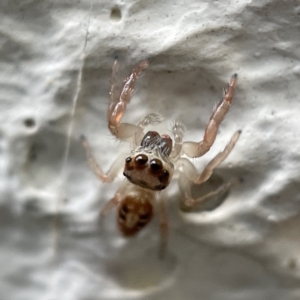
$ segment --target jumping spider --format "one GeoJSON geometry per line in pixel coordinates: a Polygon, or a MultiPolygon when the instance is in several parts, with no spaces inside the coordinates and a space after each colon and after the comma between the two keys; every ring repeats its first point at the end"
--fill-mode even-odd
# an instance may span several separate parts
{"type": "Polygon", "coordinates": [[[148,224],[153,217],[155,201],[160,197],[160,210],[161,250],[165,247],[168,230],[167,216],[165,207],[166,193],[162,192],[169,185],[175,171],[179,171],[179,185],[185,205],[194,207],[215,196],[221,195],[234,185],[235,180],[223,185],[215,191],[196,199],[192,198],[191,189],[192,183],[199,185],[209,179],[214,169],[222,163],[232,150],[239,138],[241,131],[235,132],[225,149],[212,159],[199,175],[195,167],[184,155],[191,158],[200,157],[209,151],[215,140],[219,126],[231,106],[237,81],[237,74],[232,76],[228,86],[223,93],[223,97],[214,110],[206,126],[203,140],[199,142],[183,142],[183,126],[176,121],[172,127],[173,139],[167,134],[161,135],[155,131],[144,132],[145,127],[156,123],[160,120],[158,114],[149,114],[137,124],[121,123],[122,118],[134,90],[135,81],[148,66],[148,60],[143,60],[132,71],[130,75],[125,79],[120,94],[116,86],[116,80],[119,64],[115,61],[112,70],[110,100],[107,109],[108,128],[116,138],[122,140],[130,138],[136,147],[127,158],[118,158],[107,173],[105,174],[97,163],[93,155],[89,144],[86,138],[82,136],[82,142],[85,149],[90,166],[101,181],[105,183],[112,182],[123,167],[123,175],[127,178],[117,191],[112,199],[108,201],[102,210],[101,215],[107,214],[113,207],[118,207],[117,220],[119,229],[124,236],[133,236],[148,224]]]}

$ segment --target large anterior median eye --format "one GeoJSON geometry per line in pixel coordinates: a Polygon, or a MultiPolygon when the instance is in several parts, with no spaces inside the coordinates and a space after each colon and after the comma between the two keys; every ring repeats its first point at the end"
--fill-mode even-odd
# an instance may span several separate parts
{"type": "Polygon", "coordinates": [[[150,162],[150,164],[151,172],[155,174],[160,173],[161,173],[161,172],[163,168],[162,162],[158,159],[152,159],[150,162]]]}
{"type": "Polygon", "coordinates": [[[135,157],[135,160],[137,167],[144,167],[148,160],[148,157],[144,154],[139,154],[139,155],[135,157]]]}
{"type": "Polygon", "coordinates": [[[146,133],[141,142],[141,146],[144,147],[148,147],[152,144],[154,145],[159,143],[160,141],[160,135],[155,131],[148,131],[150,132],[146,133]]]}

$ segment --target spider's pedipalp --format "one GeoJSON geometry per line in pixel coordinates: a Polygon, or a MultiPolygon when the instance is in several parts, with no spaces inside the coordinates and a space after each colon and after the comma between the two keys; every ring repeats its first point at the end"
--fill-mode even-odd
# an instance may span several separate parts
{"type": "Polygon", "coordinates": [[[163,120],[163,116],[159,113],[151,113],[147,115],[138,123],[138,126],[142,127],[143,129],[150,125],[155,125],[161,123],[163,120]]]}
{"type": "Polygon", "coordinates": [[[172,131],[174,139],[174,145],[172,151],[172,152],[170,155],[171,158],[175,161],[179,158],[182,150],[183,140],[183,136],[185,131],[185,127],[184,126],[181,122],[175,121],[173,125],[172,126],[172,131]]]}

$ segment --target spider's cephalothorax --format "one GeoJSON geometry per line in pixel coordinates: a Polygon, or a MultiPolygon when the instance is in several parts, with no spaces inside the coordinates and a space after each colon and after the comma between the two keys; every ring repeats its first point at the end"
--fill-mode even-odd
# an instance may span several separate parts
{"type": "Polygon", "coordinates": [[[97,163],[86,139],[82,136],[82,141],[87,153],[87,157],[91,167],[100,180],[107,183],[112,181],[123,167],[123,174],[127,179],[116,192],[113,198],[108,201],[100,213],[104,215],[114,207],[118,207],[117,222],[120,232],[125,236],[133,236],[149,223],[154,213],[155,202],[159,200],[159,208],[161,236],[161,250],[164,250],[168,233],[167,218],[165,203],[167,194],[164,190],[169,184],[175,171],[179,173],[178,180],[184,206],[199,206],[213,197],[223,196],[236,182],[235,180],[230,181],[220,187],[215,191],[195,199],[192,194],[191,184],[200,184],[209,179],[214,169],[224,161],[232,150],[239,138],[241,131],[236,131],[225,148],[210,161],[199,174],[196,168],[188,158],[200,157],[207,153],[215,141],[219,126],[230,108],[237,82],[237,74],[232,76],[228,86],[224,91],[222,99],[215,108],[206,126],[203,139],[199,142],[183,141],[184,128],[181,123],[175,122],[172,128],[173,140],[167,135],[160,135],[155,130],[143,134],[145,128],[157,124],[161,119],[160,115],[151,113],[144,117],[138,124],[122,123],[121,120],[131,99],[136,79],[148,65],[148,61],[144,60],[139,63],[124,81],[121,93],[116,86],[116,77],[118,69],[118,62],[114,62],[111,84],[110,99],[107,110],[108,127],[112,135],[121,140],[131,138],[135,148],[126,159],[117,159],[106,175],[97,163]]]}
{"type": "Polygon", "coordinates": [[[169,156],[172,150],[172,139],[167,135],[160,136],[156,131],[149,131],[143,138],[140,147],[133,151],[132,155],[126,158],[123,174],[130,182],[144,188],[159,191],[165,189],[170,182],[174,171],[174,166],[170,161],[169,156]]]}

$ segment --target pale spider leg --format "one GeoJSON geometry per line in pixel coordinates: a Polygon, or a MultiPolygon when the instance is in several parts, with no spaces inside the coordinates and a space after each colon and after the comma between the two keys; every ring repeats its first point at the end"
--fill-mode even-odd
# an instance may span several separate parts
{"type": "Polygon", "coordinates": [[[124,159],[122,156],[118,157],[112,165],[109,170],[106,174],[102,171],[101,167],[98,164],[92,152],[91,147],[87,140],[84,136],[81,136],[81,138],[82,144],[85,149],[87,158],[89,165],[94,172],[97,177],[103,182],[105,183],[112,182],[119,172],[123,166],[124,164],[124,159]]]}
{"type": "Polygon", "coordinates": [[[209,179],[214,169],[222,163],[228,156],[233,149],[235,145],[238,140],[242,130],[238,130],[240,131],[235,132],[231,139],[224,149],[224,150],[217,154],[207,165],[200,174],[200,176],[195,166],[186,158],[180,158],[176,164],[177,169],[181,168],[186,177],[195,184],[200,184],[204,182],[209,179]]]}
{"type": "Polygon", "coordinates": [[[241,132],[239,129],[233,136],[230,141],[226,146],[224,150],[216,155],[207,165],[199,176],[195,167],[188,159],[184,158],[179,159],[177,166],[179,168],[183,168],[179,180],[179,184],[181,191],[184,196],[184,201],[185,205],[189,206],[193,206],[198,205],[212,198],[218,197],[226,192],[237,183],[237,180],[235,179],[223,185],[216,190],[196,199],[192,198],[191,187],[192,183],[196,184],[200,184],[204,182],[209,179],[213,172],[213,170],[223,162],[231,152],[239,138],[241,132]]]}
{"type": "Polygon", "coordinates": [[[196,168],[192,162],[186,158],[180,158],[176,163],[176,169],[180,169],[180,172],[184,174],[188,179],[190,181],[194,182],[199,176],[198,172],[196,168]]]}
{"type": "Polygon", "coordinates": [[[223,98],[219,103],[214,110],[206,127],[203,140],[198,143],[196,142],[183,142],[183,151],[187,156],[192,157],[199,157],[203,155],[208,151],[215,141],[219,126],[222,121],[227,113],[231,105],[234,94],[235,89],[237,82],[237,74],[234,74],[231,78],[228,87],[224,91],[223,98]]]}
{"type": "Polygon", "coordinates": [[[181,153],[182,147],[182,143],[184,132],[184,127],[182,123],[176,121],[172,127],[172,130],[174,139],[174,143],[170,157],[171,158],[175,161],[179,158],[181,153]]]}
{"type": "Polygon", "coordinates": [[[117,192],[112,199],[109,200],[104,206],[101,210],[100,212],[100,216],[103,217],[115,207],[118,206],[122,199],[122,195],[121,194],[117,192]]]}
{"type": "Polygon", "coordinates": [[[195,199],[192,195],[191,188],[192,181],[190,181],[182,172],[179,179],[179,186],[182,194],[184,198],[180,201],[183,201],[184,205],[191,207],[199,206],[200,205],[209,200],[210,200],[221,197],[223,195],[235,185],[239,182],[235,179],[234,179],[222,185],[216,190],[208,193],[202,196],[195,199]]]}
{"type": "Polygon", "coordinates": [[[110,101],[107,108],[107,119],[109,119],[115,107],[119,100],[119,90],[116,84],[119,66],[119,64],[117,60],[115,60],[112,69],[112,73],[110,81],[111,87],[110,94],[109,92],[110,97],[110,101]]]}
{"type": "Polygon", "coordinates": [[[196,184],[200,184],[208,180],[212,174],[214,169],[220,165],[227,157],[230,153],[238,140],[241,133],[241,130],[240,130],[236,132],[235,133],[223,151],[219,153],[209,162],[200,175],[194,182],[196,184]]]}
{"type": "Polygon", "coordinates": [[[159,206],[160,234],[160,238],[159,257],[160,259],[164,258],[165,254],[167,250],[167,246],[169,231],[168,218],[166,205],[166,201],[167,199],[165,194],[163,191],[162,195],[163,194],[159,202],[159,206]]]}
{"type": "Polygon", "coordinates": [[[120,123],[121,120],[131,99],[132,94],[134,90],[134,85],[137,78],[141,75],[142,71],[148,67],[148,60],[143,60],[133,69],[131,74],[124,80],[123,85],[119,99],[117,103],[108,108],[108,113],[107,117],[108,121],[108,127],[112,134],[116,136],[116,138],[120,139],[124,139],[132,137],[140,133],[143,129],[138,126],[133,124],[125,123],[120,123]]]}
{"type": "Polygon", "coordinates": [[[180,200],[185,204],[183,205],[187,205],[193,201],[190,200],[193,200],[191,188],[192,184],[192,182],[185,174],[181,172],[179,178],[178,182],[180,191],[183,197],[183,200],[181,197],[180,200]]]}

